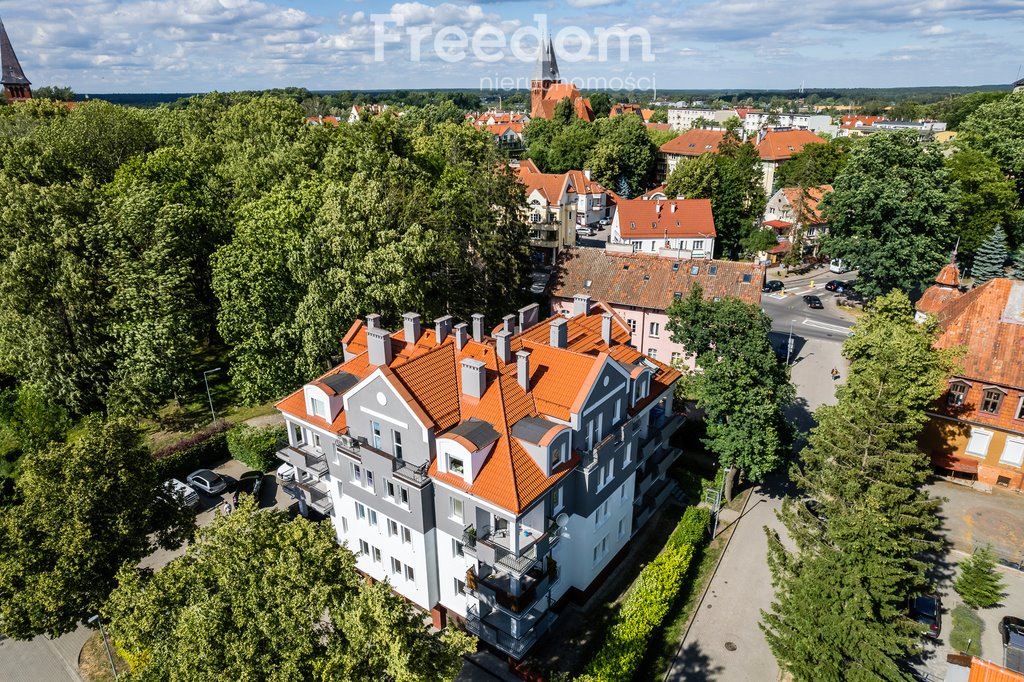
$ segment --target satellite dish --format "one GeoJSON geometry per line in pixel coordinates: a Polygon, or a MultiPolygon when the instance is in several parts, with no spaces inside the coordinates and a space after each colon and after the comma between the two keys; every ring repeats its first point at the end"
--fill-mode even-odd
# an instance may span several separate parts
{"type": "Polygon", "coordinates": [[[568,515],[565,512],[558,514],[555,520],[557,526],[563,529],[567,526],[569,519],[568,515]]]}

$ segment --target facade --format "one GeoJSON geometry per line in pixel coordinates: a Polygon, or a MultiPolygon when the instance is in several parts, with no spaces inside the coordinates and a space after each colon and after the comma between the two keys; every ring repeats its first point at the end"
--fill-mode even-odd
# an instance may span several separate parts
{"type": "Polygon", "coordinates": [[[578,118],[591,122],[595,117],[589,99],[583,97],[575,85],[561,82],[553,45],[550,39],[542,46],[536,67],[534,78],[531,82],[531,118],[553,119],[557,104],[566,99],[570,101],[578,118]]]}
{"type": "Polygon", "coordinates": [[[591,226],[610,216],[612,209],[615,204],[614,195],[599,183],[592,180],[590,170],[571,170],[566,173],[577,196],[576,223],[579,227],[591,226]]]}
{"type": "Polygon", "coordinates": [[[774,193],[775,172],[779,165],[788,160],[796,153],[801,151],[806,144],[827,144],[826,140],[807,130],[769,130],[759,133],[756,139],[756,147],[762,161],[762,169],[765,192],[769,197],[774,193]]]}
{"type": "Polygon", "coordinates": [[[716,153],[725,133],[721,130],[691,129],[659,147],[659,175],[664,183],[675,169],[681,159],[698,157],[705,153],[716,153]]]}
{"type": "Polygon", "coordinates": [[[671,250],[679,258],[710,259],[713,253],[716,234],[710,199],[654,200],[641,198],[630,200],[619,200],[611,226],[610,243],[629,245],[633,251],[656,253],[663,249],[671,250]]]}
{"type": "Polygon", "coordinates": [[[754,135],[763,130],[770,128],[786,128],[798,130],[808,130],[815,133],[822,132],[834,133],[835,129],[830,115],[805,113],[779,113],[751,111],[743,118],[743,127],[747,135],[754,135]]]}
{"type": "Polygon", "coordinates": [[[702,119],[714,122],[722,126],[729,118],[739,117],[739,113],[734,109],[719,110],[695,108],[670,108],[667,113],[667,120],[673,130],[685,131],[694,128],[695,124],[702,119]]]}
{"type": "Polygon", "coordinates": [[[751,263],[699,259],[695,260],[678,260],[674,251],[663,251],[659,254],[637,253],[608,244],[604,249],[581,247],[565,251],[559,260],[558,272],[551,296],[552,314],[571,315],[575,292],[582,291],[607,304],[620,320],[624,321],[630,332],[632,346],[649,357],[679,367],[693,367],[693,359],[681,344],[674,343],[668,330],[667,310],[676,299],[687,296],[694,285],[699,284],[707,301],[730,297],[759,306],[765,275],[765,267],[751,263]]]}
{"type": "Polygon", "coordinates": [[[517,168],[519,180],[526,190],[528,210],[526,218],[530,228],[530,239],[537,259],[547,263],[553,263],[560,249],[575,245],[577,220],[576,215],[578,204],[577,194],[568,174],[556,174],[540,173],[531,160],[519,164],[517,168]]]}
{"type": "MultiPolygon", "coordinates": [[[[833,189],[830,184],[804,188],[798,187],[782,187],[767,202],[761,227],[772,229],[780,246],[787,244],[792,245],[795,234],[799,233],[802,240],[805,256],[818,256],[820,236],[827,234],[827,223],[821,215],[820,201],[833,189]]],[[[783,253],[788,252],[790,248],[781,248],[778,252],[783,253]]]]}
{"type": "Polygon", "coordinates": [[[395,591],[431,613],[437,627],[451,617],[485,642],[518,660],[555,621],[551,605],[574,590],[586,590],[671,492],[665,473],[679,453],[664,445],[683,420],[673,409],[673,389],[680,373],[630,347],[628,327],[606,307],[581,294],[574,299],[573,315],[538,323],[537,304],[505,317],[491,336],[486,334],[483,315],[473,315],[472,329],[445,316],[424,330],[416,313],[406,313],[400,332],[385,331],[378,316],[355,322],[343,340],[345,362],[277,404],[287,423],[290,443],[278,455],[298,468],[298,487],[331,516],[338,540],[357,553],[357,569],[375,580],[387,580],[395,591]]]}
{"type": "Polygon", "coordinates": [[[965,293],[956,286],[959,278],[954,265],[948,265],[918,305],[918,312],[936,316],[942,331],[934,346],[943,349],[962,347],[966,349],[960,366],[948,382],[948,389],[929,413],[931,420],[921,436],[921,446],[931,457],[936,468],[986,484],[1024,491],[1024,312],[1024,282],[1001,278],[991,280],[965,293]]]}
{"type": "Polygon", "coordinates": [[[12,46],[2,21],[0,21],[0,82],[3,86],[5,101],[9,103],[28,100],[32,97],[30,82],[25,75],[12,46]]]}

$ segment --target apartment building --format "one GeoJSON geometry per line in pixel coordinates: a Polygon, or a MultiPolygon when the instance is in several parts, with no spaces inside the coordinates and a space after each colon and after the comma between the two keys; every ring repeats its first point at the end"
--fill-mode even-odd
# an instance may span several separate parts
{"type": "Polygon", "coordinates": [[[582,294],[574,298],[573,315],[539,322],[536,303],[508,316],[488,334],[482,314],[473,316],[471,327],[446,315],[424,330],[418,314],[406,313],[401,331],[387,331],[375,314],[354,323],[343,339],[344,362],[277,404],[288,425],[289,443],[278,456],[299,468],[299,486],[331,514],[338,540],[356,553],[358,569],[375,580],[387,580],[395,591],[431,613],[438,627],[451,618],[497,649],[518,660],[556,620],[552,605],[573,591],[586,591],[605,572],[636,532],[671,492],[665,473],[679,453],[665,444],[683,420],[673,410],[673,387],[680,373],[630,347],[628,326],[606,306],[582,294]]]}
{"type": "Polygon", "coordinates": [[[679,258],[712,258],[716,233],[710,199],[653,200],[641,198],[619,201],[611,226],[610,244],[629,244],[633,250],[654,253],[663,249],[672,251],[679,258]]]}
{"type": "Polygon", "coordinates": [[[577,213],[579,204],[578,193],[572,182],[569,174],[540,173],[533,161],[525,160],[516,165],[518,178],[526,193],[528,210],[525,216],[530,228],[530,240],[537,260],[548,264],[553,263],[561,249],[575,244],[577,213]]]}

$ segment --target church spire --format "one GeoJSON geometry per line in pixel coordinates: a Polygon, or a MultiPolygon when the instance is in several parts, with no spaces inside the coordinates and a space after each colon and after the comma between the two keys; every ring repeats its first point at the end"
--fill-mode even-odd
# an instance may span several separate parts
{"type": "Polygon", "coordinates": [[[549,37],[547,41],[541,45],[538,57],[534,79],[538,81],[548,81],[559,82],[559,74],[553,43],[549,37]]]}
{"type": "Polygon", "coordinates": [[[0,20],[0,82],[3,86],[7,101],[17,101],[31,98],[30,82],[25,75],[11,44],[2,20],[0,20]]]}

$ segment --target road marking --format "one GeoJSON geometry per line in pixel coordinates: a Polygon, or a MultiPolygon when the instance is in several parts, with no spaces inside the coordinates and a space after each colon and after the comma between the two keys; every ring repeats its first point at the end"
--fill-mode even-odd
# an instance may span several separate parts
{"type": "Polygon", "coordinates": [[[845,333],[849,333],[851,329],[847,327],[825,323],[805,318],[802,324],[808,326],[814,327],[830,331],[845,333]]]}

